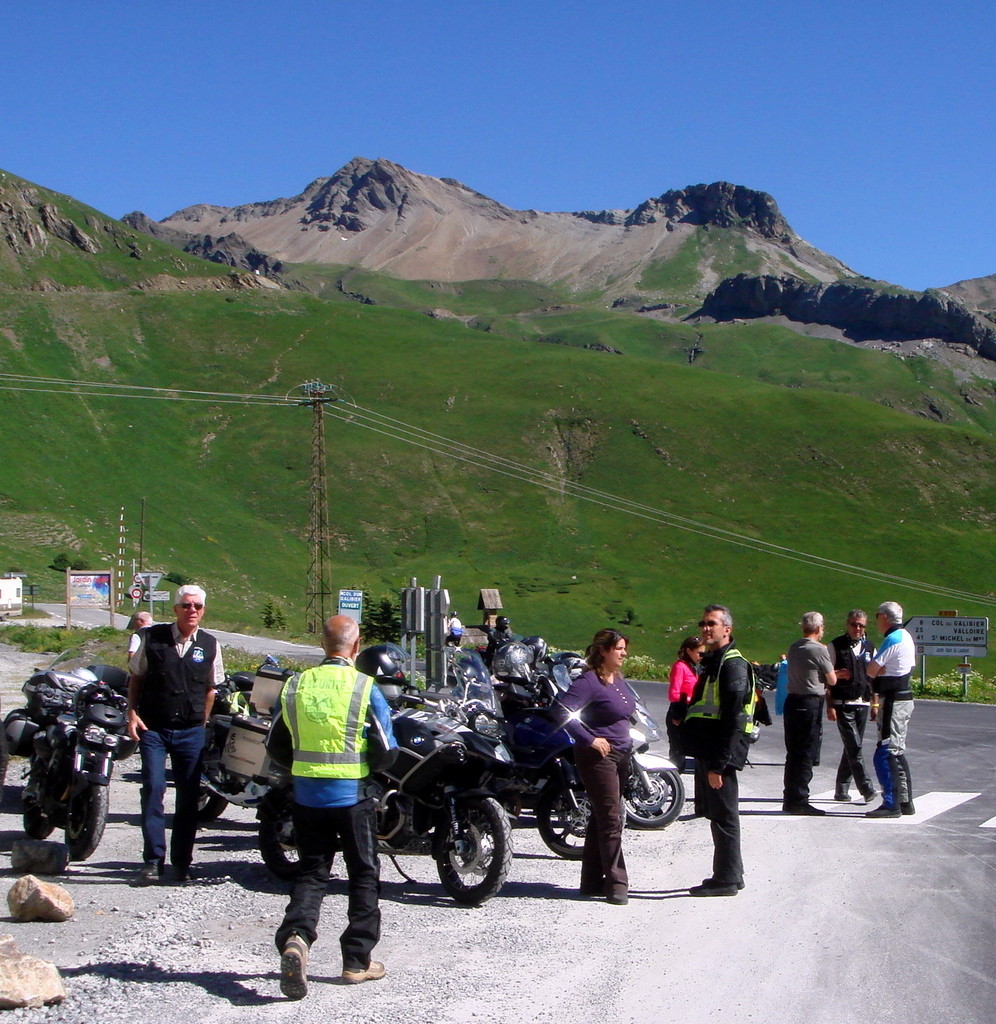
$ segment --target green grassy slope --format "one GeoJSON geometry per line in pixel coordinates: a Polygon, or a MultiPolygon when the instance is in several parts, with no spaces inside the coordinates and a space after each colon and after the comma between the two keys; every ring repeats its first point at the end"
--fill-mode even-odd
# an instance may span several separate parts
{"type": "MultiPolygon", "coordinates": [[[[37,292],[8,279],[0,295],[0,366],[3,372],[215,392],[282,394],[315,376],[339,385],[361,406],[459,441],[477,452],[468,463],[331,416],[326,423],[335,587],[360,587],[375,597],[441,573],[465,622],[474,623],[478,587],[499,586],[515,628],[578,647],[606,622],[623,622],[637,650],[666,659],[708,601],[727,601],[739,616],[742,645],[759,659],[773,658],[794,638],[799,613],[820,607],[834,627],[849,607],[895,598],[919,615],[954,606],[963,614],[989,614],[987,604],[937,597],[725,543],[620,508],[615,496],[742,535],[885,572],[993,596],[993,402],[969,408],[941,369],[758,325],[701,327],[665,324],[579,302],[569,309],[530,306],[527,286],[454,289],[443,304],[489,318],[490,332],[421,315],[423,287],[375,280],[382,305],[325,300],[299,292],[147,292],[115,286],[117,267],[94,268],[91,257],[60,249],[68,291],[37,292]],[[607,492],[597,503],[534,485],[540,472],[607,492]],[[928,400],[951,411],[946,424],[919,416],[928,400]],[[524,479],[499,473],[495,455],[525,466],[524,479]],[[695,340],[704,352],[689,366],[684,349],[695,340]],[[580,347],[603,344],[623,354],[580,347]]],[[[136,540],[139,502],[146,498],[145,564],[197,577],[211,590],[213,621],[256,626],[264,600],[280,604],[292,623],[303,620],[311,413],[307,408],[261,408],[237,404],[72,396],[0,390],[5,469],[0,482],[0,567],[21,566],[55,598],[59,578],[44,567],[56,552],[76,549],[94,565],[114,557],[120,506],[136,540]]]]}

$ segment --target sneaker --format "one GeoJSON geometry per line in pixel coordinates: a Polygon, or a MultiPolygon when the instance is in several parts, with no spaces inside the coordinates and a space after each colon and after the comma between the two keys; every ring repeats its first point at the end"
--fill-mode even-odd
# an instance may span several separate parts
{"type": "Polygon", "coordinates": [[[142,887],[150,885],[158,884],[163,874],[163,865],[156,861],[148,861],[142,865],[135,874],[131,882],[132,886],[142,887]]]}
{"type": "Polygon", "coordinates": [[[307,968],[309,947],[305,939],[297,934],[292,934],[284,945],[280,963],[280,989],[283,995],[292,1000],[299,1000],[305,997],[308,989],[307,978],[307,968]]]}
{"type": "Polygon", "coordinates": [[[874,810],[866,812],[865,816],[869,818],[893,818],[900,817],[902,813],[899,808],[889,807],[883,804],[874,810]]]}
{"type": "Polygon", "coordinates": [[[386,966],[381,962],[371,960],[367,968],[363,969],[351,970],[344,969],[341,976],[343,982],[351,984],[359,983],[372,980],[378,980],[384,977],[386,973],[386,966]]]}
{"type": "Polygon", "coordinates": [[[703,884],[689,888],[689,895],[695,897],[724,897],[737,896],[740,886],[734,883],[726,884],[717,883],[708,880],[711,884],[703,884]]]}

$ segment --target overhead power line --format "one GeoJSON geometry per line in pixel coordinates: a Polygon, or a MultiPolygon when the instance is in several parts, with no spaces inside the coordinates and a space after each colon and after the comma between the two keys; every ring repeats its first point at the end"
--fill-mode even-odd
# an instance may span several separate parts
{"type": "MultiPolygon", "coordinates": [[[[891,586],[899,586],[945,598],[958,599],[989,606],[993,605],[993,597],[854,565],[753,537],[575,482],[533,465],[524,465],[499,454],[459,442],[370,409],[366,409],[343,397],[340,405],[322,405],[322,414],[430,452],[438,457],[459,461],[543,489],[595,504],[616,512],[664,525],[750,550],[757,554],[773,556],[891,586]]],[[[185,390],[6,374],[0,373],[0,390],[38,391],[99,397],[234,403],[248,405],[295,406],[313,403],[291,393],[285,396],[185,390]]]]}

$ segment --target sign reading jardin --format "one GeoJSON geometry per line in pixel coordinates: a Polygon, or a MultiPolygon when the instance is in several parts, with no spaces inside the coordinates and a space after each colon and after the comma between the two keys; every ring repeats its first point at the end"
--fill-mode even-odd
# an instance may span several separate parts
{"type": "Polygon", "coordinates": [[[913,616],[905,626],[915,641],[917,654],[933,656],[982,657],[988,655],[988,618],[955,616],[943,617],[913,616]]]}

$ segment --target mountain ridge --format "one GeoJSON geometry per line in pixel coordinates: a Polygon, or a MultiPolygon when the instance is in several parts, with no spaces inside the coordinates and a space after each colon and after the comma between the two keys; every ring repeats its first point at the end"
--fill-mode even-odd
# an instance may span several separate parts
{"type": "Polygon", "coordinates": [[[770,195],[724,181],[669,190],[630,209],[571,212],[516,211],[454,179],[424,176],[387,160],[356,157],[331,176],[314,179],[296,196],[228,207],[200,203],[177,211],[157,223],[167,228],[219,237],[235,231],[251,245],[283,262],[347,264],[385,272],[404,278],[449,281],[501,278],[565,283],[573,287],[635,287],[652,264],[671,260],[695,231],[712,229],[737,231],[761,271],[792,273],[804,279],[829,282],[854,273],[839,260],[816,249],[793,232],[770,195]]]}

